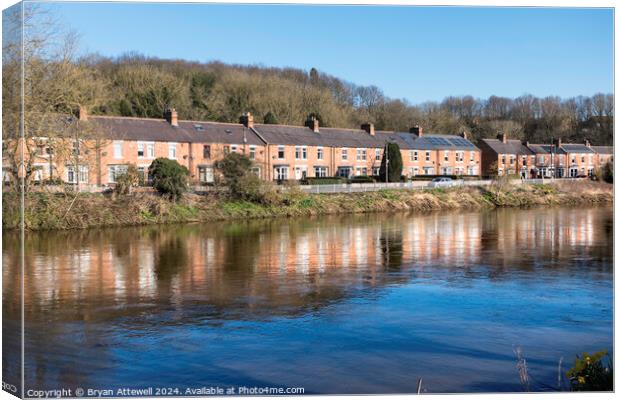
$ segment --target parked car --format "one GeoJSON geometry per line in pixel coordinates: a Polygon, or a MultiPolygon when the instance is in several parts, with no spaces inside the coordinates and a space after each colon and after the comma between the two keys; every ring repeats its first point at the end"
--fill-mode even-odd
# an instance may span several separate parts
{"type": "Polygon", "coordinates": [[[435,178],[427,185],[431,188],[436,188],[451,187],[456,185],[456,180],[455,182],[452,178],[444,177],[437,177],[439,178],[435,178]]]}

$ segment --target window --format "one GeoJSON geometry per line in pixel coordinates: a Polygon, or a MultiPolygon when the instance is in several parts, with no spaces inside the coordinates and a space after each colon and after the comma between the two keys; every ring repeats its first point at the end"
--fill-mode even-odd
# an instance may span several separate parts
{"type": "Polygon", "coordinates": [[[114,158],[119,159],[123,157],[122,152],[122,148],[123,142],[121,141],[114,141],[113,144],[113,148],[114,158]]]}
{"type": "Polygon", "coordinates": [[[305,147],[302,147],[302,159],[307,159],[307,147],[303,146],[305,147]]]}
{"type": "Polygon", "coordinates": [[[145,144],[142,142],[138,142],[137,145],[137,156],[143,158],[145,154],[145,144]]]}
{"type": "Polygon", "coordinates": [[[366,161],[367,153],[366,149],[357,149],[357,161],[366,161]]]}
{"type": "Polygon", "coordinates": [[[314,167],[315,173],[315,177],[327,177],[328,175],[328,171],[327,167],[321,166],[316,166],[314,167]]]}
{"type": "Polygon", "coordinates": [[[409,153],[409,157],[410,161],[417,161],[417,151],[414,151],[410,150],[409,153]]]}
{"type": "Polygon", "coordinates": [[[366,176],[368,172],[367,168],[363,167],[357,167],[356,170],[356,176],[366,176]]]}
{"type": "Polygon", "coordinates": [[[375,155],[376,159],[380,159],[381,157],[381,149],[375,149],[375,155]]]}
{"type": "Polygon", "coordinates": [[[226,145],[223,147],[223,151],[224,155],[226,155],[230,154],[230,146],[226,145]]]}
{"type": "Polygon", "coordinates": [[[285,147],[283,146],[278,146],[278,159],[284,159],[285,157],[285,147]]]}
{"type": "Polygon", "coordinates": [[[73,151],[72,149],[73,155],[79,155],[80,153],[80,145],[79,141],[73,141],[73,151]]]}
{"type": "Polygon", "coordinates": [[[589,157],[588,162],[590,164],[594,163],[593,162],[593,155],[591,154],[587,157],[589,157]]]}
{"type": "Polygon", "coordinates": [[[522,164],[523,166],[527,166],[527,156],[524,156],[522,159],[522,164]]]}
{"type": "Polygon", "coordinates": [[[511,154],[509,160],[510,158],[510,164],[512,165],[515,161],[515,156],[511,154]]]}
{"type": "Polygon", "coordinates": [[[282,167],[275,167],[275,174],[276,180],[287,180],[288,178],[288,167],[284,167],[280,166],[282,167]]]}
{"type": "Polygon", "coordinates": [[[374,167],[373,166],[372,171],[373,176],[377,176],[379,175],[380,167],[374,167]]]}
{"type": "Polygon", "coordinates": [[[572,155],[571,159],[571,163],[574,163],[572,164],[576,163],[576,156],[574,155],[572,155]]]}
{"type": "Polygon", "coordinates": [[[343,148],[342,151],[342,160],[348,160],[348,150],[345,148],[343,148]]]}
{"type": "Polygon", "coordinates": [[[231,145],[231,152],[237,152],[238,146],[236,145],[231,145]]]}
{"type": "Polygon", "coordinates": [[[176,159],[177,154],[176,147],[176,143],[169,143],[168,150],[168,158],[172,159],[176,159]]]}
{"type": "Polygon", "coordinates": [[[295,159],[306,159],[307,157],[308,156],[304,157],[306,148],[305,147],[297,146],[295,148],[295,159]]]}
{"type": "Polygon", "coordinates": [[[144,185],[146,182],[147,167],[143,166],[139,166],[137,167],[138,177],[138,181],[140,185],[144,185]]]}
{"type": "Polygon", "coordinates": [[[149,143],[147,143],[147,157],[150,158],[154,158],[155,156],[155,143],[151,142],[149,143]]]}
{"type": "Polygon", "coordinates": [[[260,167],[253,167],[249,170],[253,173],[258,177],[260,178],[261,176],[261,171],[260,167]]]}
{"type": "Polygon", "coordinates": [[[502,163],[503,164],[507,163],[506,162],[506,155],[504,154],[503,153],[501,157],[502,163]]]}
{"type": "Polygon", "coordinates": [[[348,178],[351,174],[351,168],[349,167],[339,167],[337,173],[338,176],[341,177],[346,177],[348,178]]]}
{"type": "Polygon", "coordinates": [[[109,165],[108,168],[108,182],[111,183],[115,183],[116,181],[116,177],[126,172],[127,170],[127,165],[109,165]]]}
{"type": "Polygon", "coordinates": [[[75,170],[73,166],[69,166],[68,168],[67,166],[67,182],[72,183],[76,182],[75,181],[75,170]]]}
{"type": "Polygon", "coordinates": [[[410,168],[409,169],[409,174],[410,176],[414,176],[418,175],[418,167],[412,167],[410,168]]]}
{"type": "Polygon", "coordinates": [[[199,166],[198,168],[199,182],[202,184],[210,183],[214,182],[214,178],[213,169],[212,167],[204,166],[199,166]]]}
{"type": "Polygon", "coordinates": [[[545,160],[543,159],[545,158],[544,155],[539,155],[538,159],[538,163],[542,165],[542,163],[543,165],[545,160]]]}
{"type": "Polygon", "coordinates": [[[472,163],[475,159],[475,153],[474,151],[470,151],[470,160],[472,163]]]}
{"type": "Polygon", "coordinates": [[[430,161],[430,151],[426,151],[425,158],[426,161],[430,161]]]}
{"type": "Polygon", "coordinates": [[[256,146],[250,146],[249,151],[249,157],[252,161],[253,160],[256,158],[256,146]]]}
{"type": "Polygon", "coordinates": [[[317,158],[318,160],[322,160],[323,158],[323,149],[322,147],[318,147],[317,150],[317,158]]]}
{"type": "Polygon", "coordinates": [[[458,152],[456,152],[456,161],[459,162],[463,162],[464,158],[464,152],[460,151],[458,152]]]}
{"type": "Polygon", "coordinates": [[[581,163],[585,163],[585,155],[582,154],[581,157],[581,163]]]}
{"type": "Polygon", "coordinates": [[[449,151],[444,151],[444,161],[449,161],[449,151]]]}
{"type": "Polygon", "coordinates": [[[211,146],[209,145],[203,145],[203,158],[206,159],[210,159],[211,157],[211,146]]]}

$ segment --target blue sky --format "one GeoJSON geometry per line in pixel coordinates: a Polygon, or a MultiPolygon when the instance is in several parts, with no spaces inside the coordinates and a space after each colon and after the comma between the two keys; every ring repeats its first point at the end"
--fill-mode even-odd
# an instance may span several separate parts
{"type": "Polygon", "coordinates": [[[81,35],[82,51],[114,56],[131,51],[164,58],[179,58],[204,62],[218,59],[224,62],[308,69],[312,67],[360,85],[377,85],[390,97],[406,99],[415,104],[428,100],[440,100],[449,95],[471,95],[484,98],[492,94],[513,97],[528,93],[540,96],[557,95],[564,97],[613,92],[613,13],[610,9],[415,7],[264,5],[243,5],[104,3],[54,3],[58,16],[81,35]]]}

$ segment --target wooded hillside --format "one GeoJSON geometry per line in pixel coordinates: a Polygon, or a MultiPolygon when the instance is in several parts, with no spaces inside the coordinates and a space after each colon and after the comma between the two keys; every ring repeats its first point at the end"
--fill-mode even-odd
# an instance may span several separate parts
{"type": "Polygon", "coordinates": [[[359,86],[314,69],[307,71],[298,69],[232,65],[215,62],[204,64],[179,60],[162,60],[131,54],[116,59],[90,58],[86,64],[102,82],[106,90],[105,100],[91,111],[99,114],[148,117],[161,117],[166,106],[175,107],[182,119],[211,120],[235,123],[243,112],[251,111],[259,122],[301,125],[310,114],[317,116],[322,126],[343,127],[357,127],[364,122],[373,122],[377,129],[394,130],[406,130],[417,123],[429,132],[449,134],[464,131],[471,133],[474,139],[494,136],[500,131],[508,133],[510,137],[537,142],[550,142],[552,138],[560,136],[566,141],[580,142],[587,138],[594,144],[611,144],[613,140],[613,95],[601,94],[564,99],[553,97],[538,98],[530,95],[524,95],[514,99],[495,96],[485,99],[478,99],[471,96],[449,97],[438,103],[433,101],[414,106],[405,100],[388,98],[377,86],[359,86]]]}

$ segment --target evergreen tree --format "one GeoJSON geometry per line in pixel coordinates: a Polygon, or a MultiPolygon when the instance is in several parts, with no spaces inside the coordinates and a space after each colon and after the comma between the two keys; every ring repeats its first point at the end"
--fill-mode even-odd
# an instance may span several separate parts
{"type": "Polygon", "coordinates": [[[389,159],[389,165],[387,169],[388,177],[388,182],[399,182],[402,174],[403,163],[401,153],[398,144],[394,143],[388,143],[387,148],[387,153],[385,150],[384,152],[379,172],[379,176],[382,183],[386,181],[386,153],[389,159]]]}

